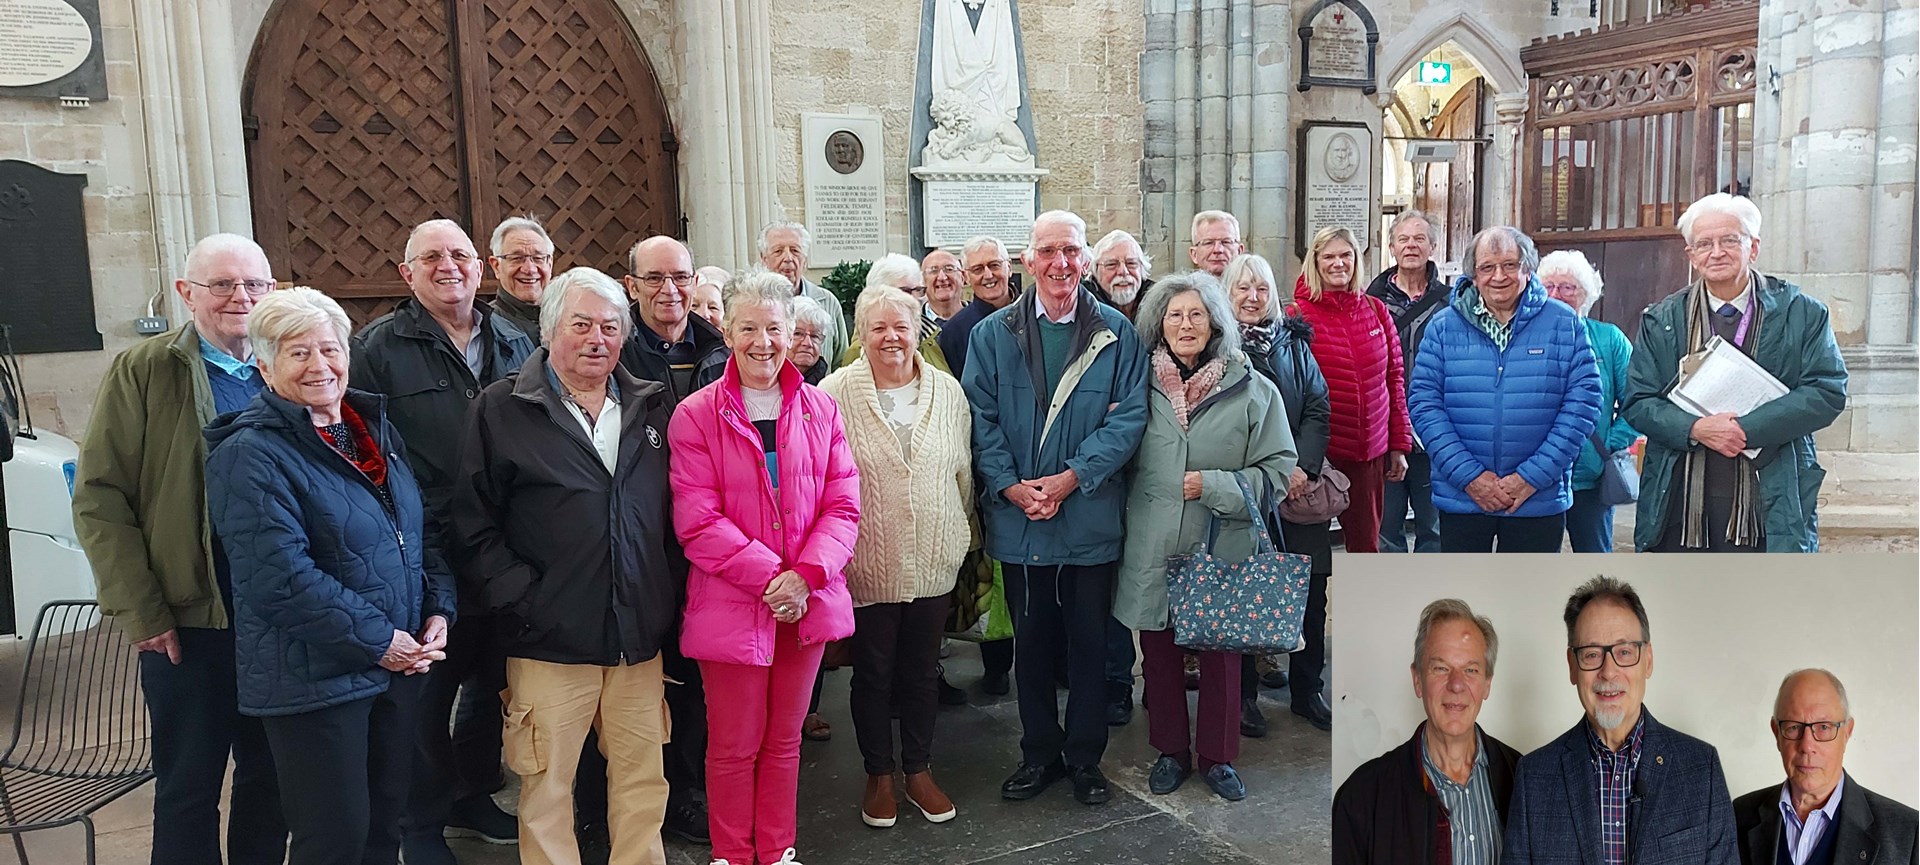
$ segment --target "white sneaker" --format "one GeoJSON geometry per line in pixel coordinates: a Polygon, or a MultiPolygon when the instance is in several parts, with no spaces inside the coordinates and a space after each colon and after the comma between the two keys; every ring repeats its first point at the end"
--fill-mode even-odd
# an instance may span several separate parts
{"type": "Polygon", "coordinates": [[[803,865],[795,859],[796,852],[794,848],[789,847],[784,852],[781,858],[773,863],[769,863],[769,865],[803,865]]]}

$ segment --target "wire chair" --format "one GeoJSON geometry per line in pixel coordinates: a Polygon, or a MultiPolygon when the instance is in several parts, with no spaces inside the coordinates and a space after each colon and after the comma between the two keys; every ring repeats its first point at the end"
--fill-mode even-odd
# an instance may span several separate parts
{"type": "Polygon", "coordinates": [[[102,619],[94,601],[53,601],[41,608],[25,659],[11,740],[0,760],[0,832],[11,835],[20,865],[29,863],[21,833],[79,823],[86,828],[86,862],[96,863],[94,812],[153,778],[148,715],[140,682],[137,654],[118,627],[102,619]]]}

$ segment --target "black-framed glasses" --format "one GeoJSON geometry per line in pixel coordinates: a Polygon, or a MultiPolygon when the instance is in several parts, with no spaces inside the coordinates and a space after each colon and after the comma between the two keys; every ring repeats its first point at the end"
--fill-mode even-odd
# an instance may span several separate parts
{"type": "Polygon", "coordinates": [[[1810,731],[1817,742],[1830,742],[1835,740],[1842,729],[1849,723],[1851,719],[1844,719],[1840,721],[1803,721],[1775,719],[1776,728],[1782,738],[1792,741],[1799,741],[1805,732],[1810,731]]]}
{"type": "Polygon", "coordinates": [[[215,297],[231,297],[236,289],[243,288],[249,296],[256,299],[261,298],[275,287],[277,281],[271,280],[223,280],[206,283],[188,280],[191,284],[205,288],[215,297]]]}
{"type": "Polygon", "coordinates": [[[667,274],[652,272],[644,274],[633,276],[633,278],[650,288],[659,288],[670,279],[676,286],[684,288],[692,285],[696,278],[696,274],[683,272],[667,274]]]}
{"type": "Polygon", "coordinates": [[[1635,666],[1641,661],[1646,641],[1628,641],[1607,646],[1593,645],[1577,646],[1570,649],[1579,668],[1584,671],[1595,671],[1601,668],[1606,658],[1611,655],[1615,665],[1623,668],[1635,666]]]}

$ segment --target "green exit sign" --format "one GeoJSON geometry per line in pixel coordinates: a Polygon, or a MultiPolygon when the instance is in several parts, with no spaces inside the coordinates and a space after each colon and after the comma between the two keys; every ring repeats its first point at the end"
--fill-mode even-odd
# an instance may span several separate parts
{"type": "Polygon", "coordinates": [[[1451,83],[1451,65],[1445,62],[1431,61],[1422,61],[1418,68],[1418,80],[1421,85],[1446,85],[1451,83]]]}

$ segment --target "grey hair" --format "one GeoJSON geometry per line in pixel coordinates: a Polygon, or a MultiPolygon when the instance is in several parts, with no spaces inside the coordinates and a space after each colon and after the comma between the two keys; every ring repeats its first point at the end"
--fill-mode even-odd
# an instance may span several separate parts
{"type": "Polygon", "coordinates": [[[263,367],[272,365],[281,342],[322,326],[332,326],[344,352],[350,351],[351,320],[336,300],[317,290],[306,286],[295,286],[269,292],[254,304],[247,321],[247,335],[253,354],[263,367]]]}
{"type": "Polygon", "coordinates": [[[754,271],[737,275],[723,288],[723,331],[729,331],[740,308],[749,305],[763,305],[777,308],[790,322],[794,319],[795,297],[793,284],[784,276],[776,272],[766,271],[754,271]]]}
{"type": "Polygon", "coordinates": [[[919,263],[907,256],[897,253],[887,253],[872,263],[867,273],[864,288],[869,289],[880,287],[897,288],[898,284],[922,274],[919,263]]]}
{"type": "Polygon", "coordinates": [[[791,231],[796,232],[803,257],[810,257],[811,236],[808,229],[803,225],[797,222],[787,221],[777,221],[768,224],[760,230],[756,243],[757,253],[761,256],[765,256],[770,248],[769,238],[772,233],[778,231],[791,231]]]}
{"type": "Polygon", "coordinates": [[[1239,329],[1232,315],[1225,291],[1219,281],[1203,270],[1170,275],[1156,282],[1145,292],[1135,316],[1135,327],[1143,345],[1149,353],[1165,344],[1163,321],[1173,299],[1188,292],[1197,292],[1211,320],[1208,346],[1216,356],[1245,363],[1246,358],[1241,348],[1239,329]]]}
{"type": "Polygon", "coordinates": [[[1795,679],[1803,675],[1817,675],[1825,677],[1835,690],[1841,702],[1843,715],[1843,720],[1851,719],[1850,704],[1845,687],[1835,674],[1823,668],[1801,668],[1788,673],[1783,679],[1777,691],[1773,712],[1773,720],[1781,720],[1781,707],[1789,687],[1795,679]]]}
{"type": "Polygon", "coordinates": [[[830,333],[833,329],[833,321],[827,309],[811,297],[801,295],[792,297],[792,316],[794,325],[808,324],[823,334],[830,333]]]}
{"type": "Polygon", "coordinates": [[[1198,231],[1205,225],[1216,223],[1225,223],[1231,226],[1236,237],[1240,234],[1241,228],[1237,217],[1227,211],[1219,210],[1206,210],[1195,213],[1190,226],[1189,239],[1197,235],[1198,231]]]}
{"type": "Polygon", "coordinates": [[[415,258],[415,243],[419,236],[429,230],[436,228],[450,228],[458,232],[471,243],[471,238],[467,235],[464,227],[454,220],[445,218],[436,218],[418,224],[410,231],[404,250],[404,260],[410,262],[415,258]]]}
{"type": "Polygon", "coordinates": [[[573,294],[584,292],[592,294],[608,302],[620,311],[623,338],[633,333],[634,325],[627,297],[620,283],[597,269],[582,266],[572,268],[554,278],[547,287],[540,303],[539,325],[543,344],[550,344],[565,312],[568,300],[573,294]]]}
{"type": "MultiPolygon", "coordinates": [[[[1079,234],[1084,246],[1087,231],[1087,227],[1083,218],[1073,212],[1064,210],[1049,210],[1036,217],[1029,234],[1027,249],[1032,250],[1037,242],[1037,233],[1042,224],[1061,223],[1074,228],[1079,234]]],[[[1091,257],[1083,250],[1083,255],[1090,265],[1091,257]]]]}
{"type": "Polygon", "coordinates": [[[921,337],[922,321],[920,300],[891,286],[878,286],[870,284],[858,297],[855,302],[853,329],[857,341],[866,331],[872,316],[885,309],[896,309],[906,316],[913,328],[913,342],[918,343],[921,337]]]}
{"type": "Polygon", "coordinates": [[[725,288],[725,284],[731,279],[731,274],[722,267],[711,265],[696,267],[694,288],[709,284],[725,288]]]}
{"type": "Polygon", "coordinates": [[[1426,236],[1429,243],[1437,247],[1439,241],[1433,220],[1423,211],[1416,209],[1408,209],[1397,215],[1388,228],[1387,237],[1390,244],[1392,238],[1405,223],[1417,220],[1427,226],[1426,236]]]}
{"type": "Polygon", "coordinates": [[[1482,241],[1493,240],[1495,250],[1510,246],[1516,250],[1520,258],[1520,266],[1527,275],[1537,274],[1540,262],[1539,252],[1530,237],[1515,227],[1502,225],[1490,227],[1475,234],[1462,257],[1462,273],[1470,278],[1477,278],[1477,267],[1482,241]]]}
{"type": "Polygon", "coordinates": [[[1582,317],[1586,317],[1593,304],[1603,295],[1603,282],[1598,272],[1582,252],[1575,250],[1558,250],[1542,257],[1536,275],[1542,278],[1551,273],[1564,273],[1573,277],[1582,287],[1586,294],[1583,304],[1577,311],[1582,317]]]}
{"type": "Polygon", "coordinates": [[[979,235],[970,239],[962,246],[961,255],[963,261],[989,246],[994,248],[999,259],[1005,261],[1011,261],[1004,243],[997,238],[985,235],[979,235]]]}
{"type": "Polygon", "coordinates": [[[264,263],[267,258],[265,252],[257,242],[247,237],[232,233],[217,233],[204,237],[195,243],[186,257],[185,272],[189,280],[202,276],[210,258],[217,254],[226,253],[248,256],[256,256],[264,263]]]}
{"type": "Polygon", "coordinates": [[[1473,625],[1479,630],[1486,645],[1486,674],[1488,679],[1493,678],[1498,648],[1498,636],[1490,619],[1483,615],[1477,615],[1465,601],[1453,598],[1444,598],[1429,603],[1421,612],[1414,642],[1412,669],[1418,672],[1425,661],[1425,644],[1430,631],[1435,626],[1452,621],[1463,621],[1473,625]]]}
{"type": "Polygon", "coordinates": [[[1120,230],[1114,230],[1101,238],[1093,247],[1092,256],[1096,263],[1110,250],[1124,241],[1133,241],[1140,250],[1140,256],[1143,266],[1143,279],[1151,276],[1152,260],[1150,256],[1134,237],[1126,231],[1120,230]]]}
{"type": "Polygon", "coordinates": [[[1756,205],[1748,197],[1732,195],[1724,192],[1716,192],[1697,200],[1686,209],[1677,221],[1677,227],[1685,241],[1689,243],[1693,241],[1693,227],[1696,220],[1702,216],[1712,214],[1723,214],[1732,216],[1740,223],[1742,232],[1750,239],[1760,239],[1762,216],[1756,205]]]}
{"type": "Polygon", "coordinates": [[[1270,264],[1265,258],[1256,254],[1246,253],[1234,257],[1225,267],[1220,282],[1231,300],[1231,290],[1244,278],[1250,275],[1266,282],[1269,287],[1267,306],[1263,313],[1263,320],[1269,322],[1276,320],[1281,307],[1279,288],[1275,281],[1275,276],[1270,264]]]}
{"type": "Polygon", "coordinates": [[[1645,607],[1636,591],[1627,582],[1599,574],[1583,584],[1570,596],[1563,613],[1569,648],[1573,647],[1576,621],[1583,610],[1594,601],[1606,600],[1625,606],[1636,616],[1642,629],[1642,640],[1651,641],[1649,620],[1645,607]]]}
{"type": "Polygon", "coordinates": [[[551,248],[554,244],[545,227],[536,219],[530,216],[515,216],[502,221],[492,233],[489,246],[491,254],[495,256],[501,256],[507,236],[516,231],[529,231],[535,234],[551,248]]]}

